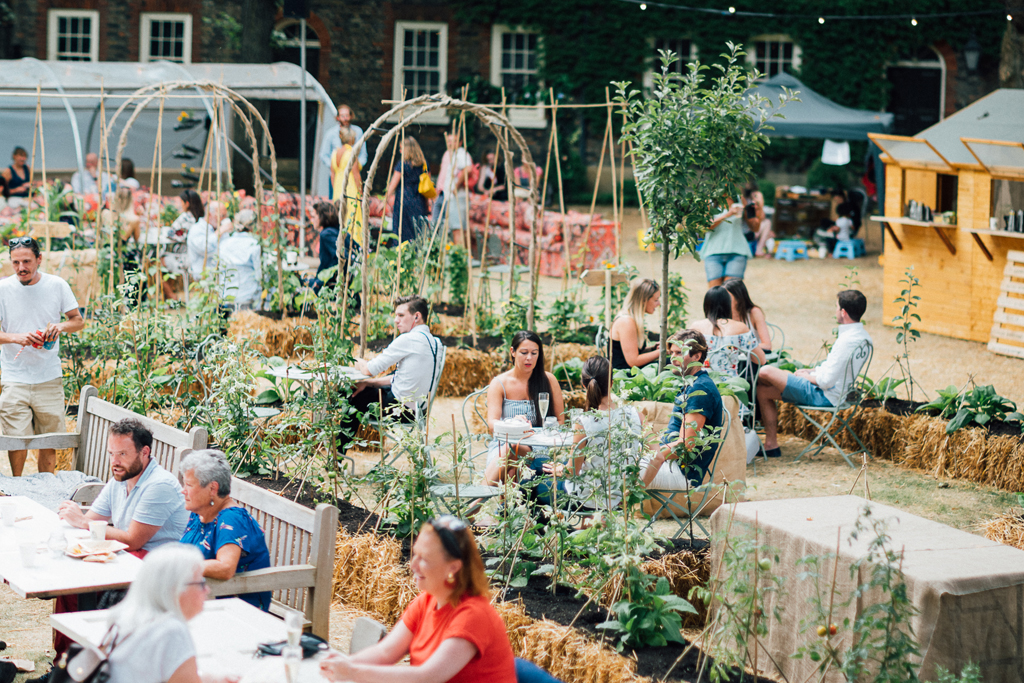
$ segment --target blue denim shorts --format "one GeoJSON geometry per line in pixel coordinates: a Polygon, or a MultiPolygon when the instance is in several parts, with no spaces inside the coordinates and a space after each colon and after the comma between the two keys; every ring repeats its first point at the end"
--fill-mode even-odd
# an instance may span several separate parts
{"type": "Polygon", "coordinates": [[[807,379],[790,373],[787,379],[786,387],[782,393],[782,400],[797,405],[824,407],[833,407],[832,403],[825,395],[822,389],[807,379]]]}
{"type": "Polygon", "coordinates": [[[704,257],[703,261],[707,280],[710,281],[720,279],[727,277],[738,279],[742,279],[744,275],[747,261],[747,256],[738,254],[715,254],[704,257]]]}

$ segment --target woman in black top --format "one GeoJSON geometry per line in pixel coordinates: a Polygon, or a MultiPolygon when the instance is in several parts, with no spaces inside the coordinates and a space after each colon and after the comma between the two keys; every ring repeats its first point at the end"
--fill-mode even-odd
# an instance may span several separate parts
{"type": "Polygon", "coordinates": [[[29,179],[30,175],[30,170],[26,163],[28,155],[27,151],[21,147],[16,147],[12,154],[12,163],[7,169],[3,169],[0,173],[6,182],[8,195],[14,197],[27,197],[30,189],[29,179]]]}
{"type": "Polygon", "coordinates": [[[660,353],[658,345],[647,346],[648,340],[644,323],[644,316],[655,312],[659,306],[661,297],[658,284],[654,280],[647,278],[634,283],[623,308],[612,323],[611,332],[611,360],[613,369],[618,370],[644,366],[657,361],[660,353]]]}
{"type": "Polygon", "coordinates": [[[419,191],[420,176],[426,169],[425,157],[417,141],[411,137],[406,137],[402,147],[402,160],[395,165],[385,198],[385,206],[393,193],[396,197],[392,212],[392,231],[398,233],[400,242],[413,239],[421,232],[429,214],[426,199],[419,191]],[[401,219],[400,227],[394,223],[401,219]]]}

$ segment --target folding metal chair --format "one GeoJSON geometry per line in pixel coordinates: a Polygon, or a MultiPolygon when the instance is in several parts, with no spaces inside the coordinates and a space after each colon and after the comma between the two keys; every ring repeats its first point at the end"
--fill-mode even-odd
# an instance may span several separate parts
{"type": "MultiPolygon", "coordinates": [[[[441,376],[445,367],[446,355],[446,348],[438,340],[438,356],[435,362],[436,373],[431,384],[426,402],[417,401],[414,411],[414,421],[410,423],[394,421],[383,423],[376,415],[370,414],[367,419],[367,424],[379,432],[383,430],[387,435],[387,429],[393,430],[388,436],[395,435],[394,441],[400,444],[402,432],[408,433],[416,429],[425,434],[427,425],[441,376]]],[[[408,453],[408,446],[394,449],[384,457],[385,461],[388,465],[393,465],[403,453],[408,453]]]]}
{"type": "MultiPolygon", "coordinates": [[[[429,491],[436,510],[441,514],[452,514],[458,516],[466,511],[464,505],[470,505],[477,501],[481,502],[502,494],[502,488],[498,487],[471,483],[466,485],[449,483],[431,485],[429,491]]],[[[482,456],[486,457],[487,449],[480,450],[474,453],[473,445],[474,441],[488,441],[489,435],[473,434],[470,425],[468,409],[472,410],[486,425],[486,417],[480,407],[480,397],[485,397],[489,388],[485,387],[472,393],[464,399],[462,406],[462,417],[468,442],[468,453],[464,462],[469,464],[470,482],[476,480],[477,460],[482,456]]]]}
{"type": "Polygon", "coordinates": [[[826,446],[825,439],[836,449],[851,467],[857,467],[849,456],[871,452],[851,427],[849,422],[859,409],[867,392],[863,388],[873,354],[873,345],[865,339],[855,348],[844,373],[844,379],[848,377],[854,379],[839,405],[826,407],[796,405],[795,407],[804,418],[818,429],[818,434],[801,452],[795,460],[798,460],[814,447],[813,455],[817,455],[826,446]],[[841,424],[840,434],[845,430],[853,437],[859,447],[856,451],[847,453],[832,435],[830,431],[837,421],[841,424]],[[825,425],[813,418],[811,412],[827,413],[832,416],[825,425]],[[853,408],[848,416],[840,415],[842,411],[853,408]],[[857,363],[862,363],[858,373],[856,367],[857,363]]]}
{"type": "MultiPolygon", "coordinates": [[[[718,459],[729,434],[732,419],[729,410],[723,405],[723,425],[721,433],[721,441],[715,447],[715,454],[712,460],[706,482],[696,487],[690,487],[687,478],[687,488],[682,490],[652,489],[648,488],[646,492],[658,503],[658,507],[651,516],[644,530],[648,529],[660,518],[663,511],[667,512],[677,527],[677,531],[672,535],[672,539],[679,538],[691,524],[696,524],[705,535],[710,537],[709,533],[696,517],[706,506],[715,495],[715,475],[718,459]],[[675,500],[674,496],[682,494],[685,498],[685,510],[681,501],[675,500]],[[700,492],[700,499],[695,505],[691,493],[700,492]]],[[[726,495],[724,488],[722,494],[726,495]]]]}

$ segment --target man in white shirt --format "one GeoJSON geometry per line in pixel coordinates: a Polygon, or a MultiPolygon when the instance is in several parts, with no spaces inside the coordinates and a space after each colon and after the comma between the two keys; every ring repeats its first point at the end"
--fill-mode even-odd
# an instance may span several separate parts
{"type": "Polygon", "coordinates": [[[872,346],[872,339],[860,321],[866,309],[866,298],[860,291],[848,289],[837,294],[836,318],[839,324],[838,338],[823,363],[812,369],[801,369],[793,373],[771,366],[761,368],[758,379],[757,398],[765,431],[765,450],[768,457],[781,456],[777,437],[778,415],[776,400],[807,406],[833,407],[841,403],[854,383],[869,354],[863,352],[872,346]]]}
{"type": "MultiPolygon", "coordinates": [[[[29,236],[9,240],[10,256],[14,274],[0,281],[0,416],[0,428],[6,436],[23,436],[66,431],[61,363],[59,353],[59,336],[63,333],[74,333],[83,329],[85,323],[79,310],[78,303],[68,283],[60,277],[39,272],[42,259],[38,242],[29,236]]],[[[56,460],[55,449],[40,449],[38,459],[38,472],[54,472],[56,460]]],[[[27,450],[13,451],[8,451],[13,477],[21,475],[27,455],[27,450]]]]}
{"type": "Polygon", "coordinates": [[[206,208],[205,215],[199,216],[197,221],[190,227],[186,239],[189,270],[193,280],[200,280],[205,273],[216,273],[219,265],[219,238],[232,228],[230,221],[225,225],[221,225],[221,220],[224,216],[224,207],[219,201],[210,201],[206,208]]]}
{"type": "MultiPolygon", "coordinates": [[[[333,181],[333,174],[331,170],[331,160],[334,150],[339,148],[343,145],[340,139],[339,132],[342,127],[349,127],[358,142],[364,132],[362,128],[352,123],[353,115],[351,108],[344,103],[337,106],[337,114],[335,118],[337,125],[328,127],[324,132],[324,137],[320,152],[319,159],[323,167],[322,173],[328,178],[329,188],[333,181]]],[[[367,161],[367,153],[365,145],[360,145],[357,151],[357,157],[361,167],[365,168],[367,161]]]]}
{"type": "MultiPolygon", "coordinates": [[[[93,153],[87,153],[85,160],[85,174],[83,175],[81,171],[76,171],[72,176],[70,182],[73,191],[78,194],[99,194],[99,188],[98,182],[99,174],[98,170],[99,160],[97,154],[93,153]]],[[[103,177],[106,187],[105,192],[110,193],[114,191],[115,187],[114,177],[108,173],[104,173],[103,177]]]]}
{"type": "Polygon", "coordinates": [[[468,221],[467,210],[467,184],[468,176],[467,169],[474,163],[468,152],[458,144],[458,135],[445,133],[445,138],[447,150],[443,156],[436,184],[438,195],[433,205],[432,222],[435,227],[440,220],[447,229],[458,230],[468,221]],[[445,225],[445,213],[449,207],[453,208],[445,225]]]}
{"type": "MultiPolygon", "coordinates": [[[[395,324],[399,334],[378,356],[369,361],[357,360],[354,367],[369,378],[357,382],[349,403],[360,413],[365,413],[378,403],[385,414],[394,413],[403,422],[412,422],[417,404],[424,409],[431,390],[438,382],[441,369],[442,343],[430,333],[426,322],[429,311],[428,303],[422,296],[402,296],[395,300],[395,324]],[[397,367],[393,374],[381,377],[374,377],[393,365],[397,367]]],[[[343,431],[339,440],[339,452],[344,454],[359,423],[359,416],[350,416],[341,423],[343,431]]]]}

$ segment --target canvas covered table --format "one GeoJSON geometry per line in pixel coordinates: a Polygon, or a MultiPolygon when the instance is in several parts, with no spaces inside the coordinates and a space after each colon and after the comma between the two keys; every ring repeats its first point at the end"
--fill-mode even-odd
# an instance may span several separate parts
{"type": "MultiPolygon", "coordinates": [[[[854,495],[750,502],[721,507],[711,518],[712,534],[725,532],[734,508],[730,536],[751,535],[755,520],[764,543],[776,551],[780,561],[772,566],[786,577],[781,601],[772,593],[764,612],[769,615],[777,607],[782,610],[782,622],[771,621],[758,666],[774,668],[766,654],[772,657],[789,681],[805,681],[816,667],[809,659],[790,659],[801,646],[817,638],[814,623],[801,635],[801,621],[815,614],[809,600],[815,592],[815,581],[798,577],[807,569],[798,562],[809,555],[821,558],[821,593],[827,601],[834,563],[824,556],[836,553],[837,539],[841,539],[833,620],[840,628],[847,617],[851,623],[873,601],[870,595],[842,606],[853,589],[870,581],[870,568],[861,566],[858,577],[851,579],[850,565],[866,554],[874,532],[861,533],[856,541],[849,537],[865,505],[871,505],[872,518],[888,520],[891,549],[903,552],[902,566],[909,598],[919,612],[910,621],[923,658],[921,678],[934,681],[936,665],[958,673],[967,662],[979,663],[984,683],[1024,682],[1024,552],[854,495]]],[[[716,543],[711,576],[717,573],[722,544],[716,543]]],[[[845,628],[837,636],[843,650],[852,640],[845,628]]],[[[842,680],[837,674],[829,674],[829,682],[842,680]]]]}

